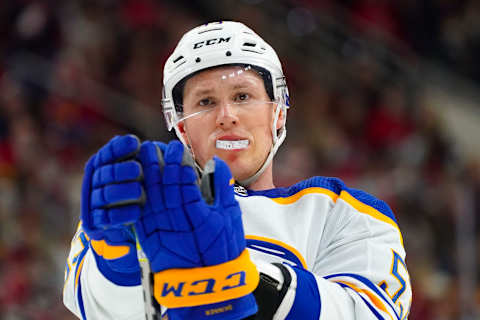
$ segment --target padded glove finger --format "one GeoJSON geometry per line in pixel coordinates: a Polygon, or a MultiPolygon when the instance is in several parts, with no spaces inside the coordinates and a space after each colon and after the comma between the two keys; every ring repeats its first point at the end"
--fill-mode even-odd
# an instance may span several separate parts
{"type": "MultiPolygon", "coordinates": [[[[181,267],[193,267],[199,264],[200,258],[194,249],[195,245],[191,230],[191,226],[181,208],[181,204],[172,203],[172,197],[181,202],[181,195],[178,194],[180,189],[180,180],[182,180],[181,168],[178,162],[175,166],[172,161],[167,165],[161,150],[162,144],[147,142],[143,142],[138,158],[141,163],[145,173],[145,185],[147,200],[142,217],[135,226],[139,240],[151,264],[154,271],[161,270],[174,266],[181,267]],[[164,185],[164,181],[168,182],[168,186],[164,185]],[[170,191],[165,191],[166,187],[170,191]]],[[[181,162],[182,155],[180,154],[175,161],[181,162]]],[[[170,150],[170,161],[172,154],[170,150]]]]}
{"type": "MultiPolygon", "coordinates": [[[[205,165],[202,177],[200,187],[203,199],[207,202],[211,203],[209,214],[205,219],[205,222],[195,230],[198,241],[199,250],[203,253],[204,261],[206,265],[212,265],[221,263],[238,257],[244,249],[246,245],[244,237],[243,228],[240,209],[234,197],[233,182],[234,182],[229,169],[225,162],[216,156],[205,165]]],[[[187,212],[192,216],[196,212],[191,212],[190,208],[187,208],[187,212]]]]}
{"type": "Polygon", "coordinates": [[[145,197],[142,184],[143,172],[139,163],[133,160],[140,147],[139,139],[132,135],[114,137],[94,155],[90,158],[86,165],[82,188],[81,211],[82,227],[90,238],[90,244],[99,270],[106,278],[118,285],[127,286],[138,285],[140,281],[140,270],[137,257],[135,237],[131,231],[131,224],[138,220],[145,197]]]}
{"type": "Polygon", "coordinates": [[[143,188],[140,182],[126,182],[128,183],[110,184],[105,186],[97,189],[93,189],[91,195],[90,201],[92,209],[105,208],[109,208],[117,206],[127,205],[134,204],[143,204],[144,200],[143,188]]]}
{"type": "Polygon", "coordinates": [[[256,311],[256,305],[252,293],[258,282],[258,273],[245,248],[245,239],[237,235],[244,235],[240,209],[233,196],[233,182],[229,168],[222,160],[215,158],[204,173],[200,184],[194,161],[188,149],[176,140],[166,146],[148,142],[143,143],[138,158],[144,170],[144,183],[147,199],[143,215],[135,225],[139,241],[150,263],[151,269],[154,273],[154,296],[159,303],[169,308],[169,315],[173,318],[205,318],[207,309],[229,307],[228,317],[238,319],[240,314],[250,315],[256,311]],[[185,309],[177,307],[194,307],[185,309]]]}
{"type": "Polygon", "coordinates": [[[141,208],[137,205],[126,205],[124,206],[114,207],[106,209],[98,209],[92,210],[92,220],[95,225],[99,228],[106,230],[113,227],[117,226],[126,226],[135,222],[140,216],[141,212],[141,208]]]}
{"type": "Polygon", "coordinates": [[[139,150],[140,146],[140,141],[137,136],[131,135],[126,135],[122,136],[116,136],[113,138],[97,152],[95,161],[94,161],[93,165],[95,169],[106,164],[123,161],[136,155],[139,150]]]}
{"type": "Polygon", "coordinates": [[[94,172],[92,180],[92,188],[99,188],[108,184],[112,184],[116,183],[132,181],[140,181],[143,177],[142,167],[139,162],[132,160],[122,162],[104,165],[97,168],[94,172]]]}
{"type": "Polygon", "coordinates": [[[132,210],[129,218],[120,217],[117,219],[107,216],[114,211],[104,210],[97,210],[110,208],[110,207],[143,203],[144,197],[141,184],[142,174],[141,166],[134,161],[129,161],[122,163],[114,163],[125,160],[135,155],[141,146],[139,140],[136,136],[130,135],[125,136],[116,136],[104,146],[94,155],[89,160],[86,165],[82,187],[81,208],[81,217],[84,229],[91,238],[99,240],[103,238],[103,231],[105,227],[109,226],[116,221],[135,221],[138,217],[138,210],[132,210]]]}

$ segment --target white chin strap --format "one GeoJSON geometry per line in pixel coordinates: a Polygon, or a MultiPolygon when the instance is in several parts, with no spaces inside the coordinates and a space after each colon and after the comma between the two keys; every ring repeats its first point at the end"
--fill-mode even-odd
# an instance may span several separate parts
{"type": "MultiPolygon", "coordinates": [[[[260,168],[255,174],[250,177],[240,181],[235,181],[239,184],[245,187],[247,187],[256,181],[263,173],[270,164],[271,164],[272,160],[278,149],[283,142],[286,136],[286,129],[285,122],[280,129],[279,136],[276,128],[280,113],[280,109],[284,109],[284,114],[286,112],[285,107],[278,106],[275,113],[274,120],[272,126],[272,130],[271,130],[273,142],[268,155],[265,160],[263,164],[260,168]]],[[[286,119],[286,114],[285,114],[284,119],[286,119]]]]}
{"type": "MultiPolygon", "coordinates": [[[[280,113],[282,109],[284,113],[284,123],[286,120],[286,106],[279,107],[276,108],[274,119],[271,130],[273,142],[268,155],[259,170],[255,174],[250,177],[240,181],[240,180],[235,182],[242,186],[247,187],[256,181],[263,173],[270,164],[273,158],[280,146],[283,142],[286,136],[286,122],[279,130],[279,135],[276,128],[280,113]]],[[[180,140],[192,153],[194,159],[195,159],[195,155],[192,148],[185,142],[182,135],[179,130],[177,125],[175,129],[177,136],[180,140]]],[[[199,164],[195,161],[196,166],[200,173],[203,174],[203,170],[199,164]]]]}

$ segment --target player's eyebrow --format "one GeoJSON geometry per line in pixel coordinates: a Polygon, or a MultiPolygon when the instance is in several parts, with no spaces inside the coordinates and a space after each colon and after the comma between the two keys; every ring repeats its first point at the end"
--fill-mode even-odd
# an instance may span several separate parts
{"type": "Polygon", "coordinates": [[[194,97],[196,97],[208,95],[212,94],[215,91],[211,88],[203,88],[205,89],[200,88],[200,89],[194,91],[192,95],[194,97]]]}
{"type": "Polygon", "coordinates": [[[251,79],[247,78],[244,78],[239,81],[234,83],[231,87],[231,89],[245,89],[249,88],[256,87],[256,83],[251,79]]]}
{"type": "MultiPolygon", "coordinates": [[[[211,95],[215,92],[215,89],[211,88],[199,88],[192,93],[192,96],[195,97],[211,95]]],[[[235,83],[231,88],[233,90],[250,88],[254,85],[249,81],[244,81],[235,83]]]]}
{"type": "Polygon", "coordinates": [[[243,89],[251,87],[252,85],[247,82],[243,82],[241,83],[237,83],[231,88],[234,89],[243,89]]]}

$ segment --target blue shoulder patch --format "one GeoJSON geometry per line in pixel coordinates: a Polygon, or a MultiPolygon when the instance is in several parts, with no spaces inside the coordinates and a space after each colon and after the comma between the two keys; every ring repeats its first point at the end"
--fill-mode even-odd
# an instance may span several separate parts
{"type": "Polygon", "coordinates": [[[345,187],[345,191],[347,192],[356,199],[361,202],[377,210],[381,213],[390,218],[397,224],[398,223],[393,212],[386,202],[383,201],[376,198],[370,194],[361,190],[350,188],[345,187]]]}

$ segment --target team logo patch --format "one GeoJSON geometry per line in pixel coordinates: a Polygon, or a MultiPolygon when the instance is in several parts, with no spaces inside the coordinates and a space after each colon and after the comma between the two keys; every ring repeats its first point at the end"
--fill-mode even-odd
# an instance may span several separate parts
{"type": "Polygon", "coordinates": [[[248,196],[248,193],[246,189],[242,186],[238,185],[234,185],[234,190],[235,194],[239,195],[240,196],[248,196]]]}

